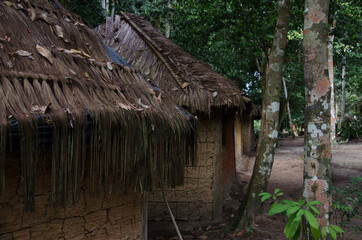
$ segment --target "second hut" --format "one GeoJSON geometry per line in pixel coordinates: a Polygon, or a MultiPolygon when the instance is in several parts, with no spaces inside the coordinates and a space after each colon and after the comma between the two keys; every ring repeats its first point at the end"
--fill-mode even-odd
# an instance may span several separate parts
{"type": "MultiPolygon", "coordinates": [[[[253,145],[253,113],[251,100],[233,83],[216,72],[208,65],[198,60],[172,41],[164,36],[147,21],[140,16],[121,12],[121,16],[117,15],[113,19],[108,18],[106,23],[96,29],[102,36],[105,42],[133,66],[139,68],[148,79],[157,85],[171,96],[175,102],[197,116],[199,121],[198,136],[197,165],[187,167],[185,173],[185,182],[183,186],[167,190],[168,198],[176,219],[187,221],[208,221],[216,219],[222,215],[223,199],[235,178],[236,168],[235,156],[240,161],[241,154],[250,152],[253,145]]],[[[149,219],[158,221],[169,219],[162,197],[162,193],[160,189],[150,194],[149,219]]]]}

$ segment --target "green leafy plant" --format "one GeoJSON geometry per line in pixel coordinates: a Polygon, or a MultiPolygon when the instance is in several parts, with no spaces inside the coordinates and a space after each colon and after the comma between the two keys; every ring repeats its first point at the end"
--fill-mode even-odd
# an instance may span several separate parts
{"type": "Polygon", "coordinates": [[[253,225],[250,225],[246,227],[246,233],[247,235],[251,235],[256,229],[253,225]]]}
{"type": "Polygon", "coordinates": [[[344,228],[352,228],[357,235],[362,230],[360,225],[352,225],[352,219],[357,218],[361,218],[362,213],[360,209],[362,202],[362,194],[360,186],[362,182],[362,177],[356,176],[349,181],[351,182],[342,189],[336,187],[332,187],[332,191],[334,199],[334,204],[332,205],[333,211],[332,211],[334,222],[340,225],[344,228]]]}
{"type": "Polygon", "coordinates": [[[320,214],[319,210],[314,206],[323,204],[319,201],[314,201],[308,202],[304,199],[299,199],[298,201],[284,200],[283,199],[280,203],[278,199],[276,199],[284,194],[279,189],[275,189],[274,194],[266,193],[260,193],[261,201],[263,202],[270,198],[271,198],[275,201],[270,208],[268,215],[272,216],[279,213],[287,215],[288,220],[284,228],[284,233],[287,239],[299,239],[302,229],[304,222],[306,222],[310,227],[311,232],[314,239],[326,239],[328,231],[333,239],[337,239],[337,234],[344,233],[344,231],[340,227],[331,224],[326,227],[320,228],[319,224],[315,216],[320,214]]]}
{"type": "Polygon", "coordinates": [[[348,140],[346,141],[353,139],[357,139],[361,137],[362,137],[360,134],[362,131],[362,125],[360,120],[354,120],[353,117],[351,121],[351,119],[348,119],[348,121],[343,121],[340,125],[340,123],[337,124],[338,128],[337,131],[340,135],[343,141],[344,140],[348,140]]]}

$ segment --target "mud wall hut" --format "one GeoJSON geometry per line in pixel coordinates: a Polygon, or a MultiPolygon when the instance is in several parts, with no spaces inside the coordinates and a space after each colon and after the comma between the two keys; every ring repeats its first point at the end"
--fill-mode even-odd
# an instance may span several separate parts
{"type": "MultiPolygon", "coordinates": [[[[120,16],[116,15],[114,19],[108,18],[106,23],[96,28],[107,44],[111,47],[133,66],[139,68],[145,75],[149,79],[172,96],[179,105],[187,109],[197,116],[199,121],[198,136],[197,167],[188,166],[186,169],[185,184],[173,190],[169,189],[167,193],[169,202],[178,220],[210,220],[218,218],[222,214],[223,198],[235,177],[235,152],[240,159],[244,152],[250,151],[254,135],[251,129],[252,121],[255,111],[251,111],[251,100],[240,91],[236,85],[216,72],[208,65],[201,62],[163,35],[148,22],[139,16],[122,12],[120,16]]],[[[161,191],[154,191],[150,197],[149,220],[160,220],[169,219],[168,214],[163,202],[161,191]]]]}
{"type": "Polygon", "coordinates": [[[146,237],[147,228],[146,221],[147,192],[153,189],[157,184],[154,179],[167,178],[171,186],[181,185],[184,180],[184,167],[192,152],[193,145],[188,145],[192,134],[189,118],[159,89],[151,86],[137,69],[113,63],[98,35],[54,1],[17,1],[0,1],[0,231],[0,239],[71,239],[75,238],[106,239],[141,239],[146,237]]]}

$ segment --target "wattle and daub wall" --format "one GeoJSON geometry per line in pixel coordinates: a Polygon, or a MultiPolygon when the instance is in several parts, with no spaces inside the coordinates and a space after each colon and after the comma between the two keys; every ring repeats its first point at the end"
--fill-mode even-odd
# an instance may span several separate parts
{"type": "MultiPolygon", "coordinates": [[[[167,199],[174,214],[176,219],[186,221],[210,221],[222,215],[222,198],[223,193],[228,187],[235,177],[235,155],[234,157],[233,123],[234,119],[232,114],[227,114],[223,120],[223,115],[221,111],[211,113],[210,119],[206,116],[202,117],[198,116],[200,121],[198,129],[198,140],[197,163],[196,167],[187,166],[185,173],[185,185],[172,189],[166,189],[167,199]]],[[[156,190],[149,194],[149,220],[159,221],[171,219],[164,202],[161,190],[156,190]]]]}
{"type": "Polygon", "coordinates": [[[50,178],[51,174],[48,168],[43,163],[50,162],[49,158],[40,159],[38,166],[35,183],[35,205],[33,211],[24,209],[24,197],[20,175],[20,168],[13,167],[18,165],[19,159],[15,157],[7,158],[6,175],[6,192],[0,199],[0,239],[113,239],[142,239],[142,224],[141,193],[134,193],[131,189],[128,194],[124,195],[120,193],[110,194],[103,194],[102,190],[100,196],[90,197],[87,175],[86,173],[85,186],[80,191],[79,201],[75,204],[69,202],[65,209],[61,206],[53,206],[50,201],[51,195],[51,183],[50,178]]]}

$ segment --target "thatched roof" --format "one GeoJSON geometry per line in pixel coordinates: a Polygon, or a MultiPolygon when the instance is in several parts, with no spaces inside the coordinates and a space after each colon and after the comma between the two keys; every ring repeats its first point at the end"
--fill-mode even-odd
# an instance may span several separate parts
{"type": "Polygon", "coordinates": [[[52,196],[54,201],[64,203],[68,192],[72,189],[75,201],[78,189],[82,186],[85,168],[89,165],[92,191],[102,189],[108,192],[116,188],[126,190],[133,182],[140,191],[150,189],[156,184],[151,180],[157,177],[166,177],[171,185],[180,185],[183,181],[185,163],[193,151],[191,126],[186,115],[181,113],[173,101],[147,83],[138,69],[113,64],[99,36],[63,8],[55,1],[49,2],[44,0],[30,1],[0,1],[0,186],[0,195],[7,178],[4,173],[5,158],[11,121],[17,121],[19,132],[21,173],[28,204],[33,205],[34,181],[38,149],[39,122],[48,124],[52,130],[52,196]]]}
{"type": "Polygon", "coordinates": [[[164,90],[172,95],[175,101],[182,106],[186,107],[193,112],[197,111],[210,112],[211,107],[220,107],[224,106],[231,107],[244,108],[244,103],[250,101],[238,88],[235,84],[216,72],[207,64],[201,62],[172,41],[164,36],[147,21],[140,16],[128,13],[121,12],[121,16],[116,15],[114,19],[107,18],[107,23],[95,28],[103,37],[105,42],[109,45],[132,65],[142,70],[144,74],[164,90]]]}

